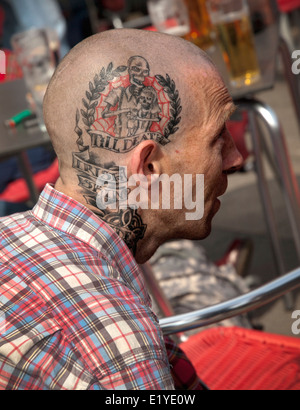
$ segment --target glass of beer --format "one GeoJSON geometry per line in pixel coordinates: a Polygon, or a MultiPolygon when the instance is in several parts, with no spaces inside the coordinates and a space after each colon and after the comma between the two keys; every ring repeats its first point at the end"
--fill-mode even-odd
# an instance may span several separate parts
{"type": "Polygon", "coordinates": [[[211,19],[217,31],[218,39],[229,74],[231,82],[234,87],[240,87],[252,85],[260,79],[260,72],[255,45],[254,37],[247,0],[208,0],[207,4],[211,19]]]}
{"type": "Polygon", "coordinates": [[[207,51],[213,49],[215,45],[215,40],[214,42],[215,34],[214,29],[207,9],[206,0],[185,0],[189,12],[190,18],[191,30],[189,34],[184,38],[189,41],[190,41],[199,47],[207,51]]]}
{"type": "Polygon", "coordinates": [[[172,35],[183,37],[190,32],[190,25],[189,14],[186,6],[184,0],[148,0],[147,3],[149,15],[153,24],[159,32],[161,32],[172,35]]]}
{"type": "Polygon", "coordinates": [[[31,29],[27,31],[15,34],[11,39],[13,49],[24,74],[24,79],[28,90],[31,96],[29,100],[32,104],[32,108],[35,112],[39,121],[40,127],[42,131],[46,130],[43,117],[43,99],[50,80],[55,70],[55,60],[49,44],[49,36],[45,29],[31,29]]]}

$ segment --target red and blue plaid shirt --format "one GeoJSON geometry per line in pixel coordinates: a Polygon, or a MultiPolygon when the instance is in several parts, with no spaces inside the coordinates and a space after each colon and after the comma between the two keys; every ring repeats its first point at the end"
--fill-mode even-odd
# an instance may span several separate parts
{"type": "Polygon", "coordinates": [[[58,192],[48,185],[45,189],[33,211],[0,219],[0,389],[14,390],[45,389],[143,390],[168,390],[176,388],[203,389],[194,370],[182,352],[170,340],[164,341],[158,321],[151,308],[151,300],[146,289],[142,274],[127,246],[114,231],[89,210],[74,200],[58,192]]]}
{"type": "Polygon", "coordinates": [[[32,212],[14,215],[0,220],[0,389],[173,389],[174,387],[163,339],[158,322],[151,309],[151,303],[139,268],[129,250],[119,236],[90,211],[79,203],[47,186],[32,212]]]}

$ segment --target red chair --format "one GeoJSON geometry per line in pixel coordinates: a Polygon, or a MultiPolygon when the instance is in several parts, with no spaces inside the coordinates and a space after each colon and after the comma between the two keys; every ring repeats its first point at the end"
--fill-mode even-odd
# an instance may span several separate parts
{"type": "Polygon", "coordinates": [[[289,12],[294,10],[298,8],[300,8],[300,0],[277,0],[279,8],[281,12],[289,12]]]}
{"type": "MultiPolygon", "coordinates": [[[[17,203],[26,202],[30,199],[30,195],[28,187],[24,179],[21,178],[10,183],[6,188],[0,195],[0,200],[8,202],[17,203]]],[[[37,173],[33,175],[34,182],[39,192],[41,192],[47,183],[55,183],[59,177],[59,172],[58,161],[56,158],[50,167],[37,173]]]]}
{"type": "Polygon", "coordinates": [[[21,68],[18,63],[14,53],[9,50],[4,50],[6,57],[6,74],[0,74],[0,84],[1,82],[5,82],[12,81],[18,79],[23,78],[23,73],[21,68]]]}
{"type": "Polygon", "coordinates": [[[300,390],[300,338],[282,336],[241,328],[230,328],[220,327],[202,331],[201,328],[219,323],[226,319],[249,312],[265,305],[300,287],[300,268],[249,293],[223,303],[186,314],[174,316],[166,298],[155,277],[150,265],[146,264],[141,266],[146,279],[148,288],[160,310],[166,317],[160,320],[160,326],[165,336],[173,335],[185,341],[179,345],[193,365],[199,378],[212,390],[300,390]],[[190,337],[186,340],[184,333],[199,328],[199,333],[190,337]]]}
{"type": "Polygon", "coordinates": [[[221,327],[201,332],[180,346],[192,363],[200,379],[212,390],[300,390],[300,339],[275,335],[257,331],[238,328],[225,328],[221,327]]]}
{"type": "Polygon", "coordinates": [[[122,11],[125,7],[125,0],[113,0],[115,1],[109,0],[101,0],[100,4],[101,2],[102,7],[112,12],[118,12],[122,11]]]}

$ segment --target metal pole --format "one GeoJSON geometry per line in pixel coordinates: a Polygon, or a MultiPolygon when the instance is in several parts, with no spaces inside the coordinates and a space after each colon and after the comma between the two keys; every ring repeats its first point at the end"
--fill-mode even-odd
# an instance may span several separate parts
{"type": "Polygon", "coordinates": [[[268,304],[282,296],[300,287],[300,268],[251,292],[226,302],[193,312],[168,318],[162,319],[160,322],[161,329],[165,335],[169,335],[184,332],[218,323],[230,318],[247,313],[251,311],[259,308],[268,304]]]}
{"type": "Polygon", "coordinates": [[[280,276],[284,275],[286,273],[284,265],[284,261],[282,256],[279,238],[274,211],[267,181],[265,174],[262,157],[261,136],[257,124],[257,120],[253,112],[249,112],[249,119],[252,139],[255,156],[256,170],[257,174],[257,180],[261,198],[269,233],[270,234],[271,242],[277,269],[280,276]]]}
{"type": "Polygon", "coordinates": [[[278,168],[278,175],[282,191],[284,197],[289,218],[293,234],[297,255],[300,263],[300,195],[299,186],[294,172],[281,125],[277,116],[273,109],[269,106],[255,99],[245,99],[237,101],[237,105],[242,109],[245,109],[249,112],[253,112],[257,117],[262,119],[266,125],[268,129],[274,151],[275,161],[278,168]]]}

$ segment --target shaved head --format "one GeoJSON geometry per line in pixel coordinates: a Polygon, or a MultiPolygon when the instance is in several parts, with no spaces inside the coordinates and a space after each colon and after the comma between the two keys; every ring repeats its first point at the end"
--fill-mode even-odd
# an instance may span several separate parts
{"type": "MultiPolygon", "coordinates": [[[[112,30],[88,38],[74,48],[64,59],[57,70],[48,88],[44,103],[44,115],[47,128],[58,156],[62,163],[66,163],[68,156],[70,161],[71,154],[76,148],[76,135],[73,130],[78,126],[83,129],[88,127],[83,121],[95,119],[93,128],[101,128],[100,111],[97,102],[106,108],[100,93],[108,94],[108,87],[116,89],[120,86],[127,87],[119,82],[127,76],[131,85],[136,87],[136,94],[144,87],[145,80],[148,79],[148,85],[152,86],[156,75],[170,80],[170,84],[175,84],[177,90],[170,90],[165,97],[172,104],[173,91],[178,92],[182,110],[182,120],[178,129],[178,134],[188,122],[190,116],[194,115],[190,105],[186,103],[191,100],[190,85],[203,81],[203,87],[207,85],[208,74],[216,69],[205,53],[193,45],[179,38],[163,34],[137,30],[112,30]],[[91,106],[96,107],[96,113],[93,108],[86,112],[87,118],[82,112],[87,109],[83,100],[91,106]],[[75,119],[79,109],[80,119],[75,119]],[[93,98],[91,105],[89,95],[93,98]],[[100,82],[101,75],[105,76],[100,82]],[[108,73],[107,67],[111,67],[108,73]],[[119,68],[123,69],[116,72],[119,68]]],[[[128,135],[126,127],[123,120],[122,138],[128,135]]],[[[106,150],[99,153],[99,159],[103,154],[106,158],[112,151],[106,150]]],[[[168,89],[168,84],[159,85],[156,80],[155,87],[168,89]]],[[[161,127],[167,126],[169,118],[165,117],[161,127]]],[[[110,135],[118,135],[116,128],[110,135]]],[[[107,116],[106,120],[112,123],[112,118],[107,116]]],[[[161,104],[166,103],[165,99],[161,104]]]]}
{"type": "MultiPolygon", "coordinates": [[[[144,212],[136,207],[126,208],[121,206],[122,200],[131,189],[125,186],[128,179],[133,174],[144,175],[149,182],[152,174],[171,174],[175,172],[186,173],[182,165],[189,167],[189,156],[205,146],[217,131],[217,127],[222,128],[233,109],[232,100],[216,68],[208,56],[196,46],[178,37],[145,31],[120,29],[108,31],[88,38],[75,47],[61,62],[50,83],[44,101],[44,114],[46,126],[59,160],[60,176],[56,188],[86,205],[112,227],[122,237],[134,254],[140,253],[139,244],[146,241],[150,251],[140,259],[146,260],[160,244],[171,238],[185,235],[183,225],[178,227],[178,214],[144,212]],[[154,225],[160,222],[160,232],[154,225]],[[170,237],[170,225],[175,227],[170,237]]],[[[196,174],[195,170],[189,169],[192,175],[196,174]]]]}

